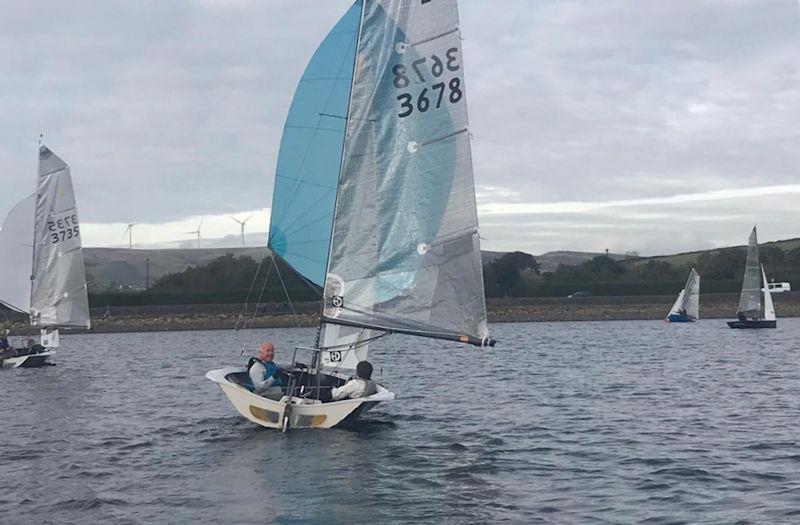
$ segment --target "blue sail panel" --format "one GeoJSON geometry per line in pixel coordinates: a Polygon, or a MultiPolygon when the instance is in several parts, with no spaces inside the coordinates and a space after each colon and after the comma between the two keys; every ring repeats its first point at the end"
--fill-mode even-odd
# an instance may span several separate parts
{"type": "Polygon", "coordinates": [[[272,251],[283,259],[304,277],[320,287],[324,284],[338,179],[342,155],[362,4],[359,0],[345,14],[322,42],[311,59],[298,85],[286,120],[276,168],[268,245],[272,251]]]}

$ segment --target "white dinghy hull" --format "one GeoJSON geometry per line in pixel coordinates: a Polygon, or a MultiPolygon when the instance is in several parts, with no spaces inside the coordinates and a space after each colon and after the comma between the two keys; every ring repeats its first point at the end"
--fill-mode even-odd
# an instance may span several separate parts
{"type": "Polygon", "coordinates": [[[52,364],[47,360],[55,355],[56,351],[47,351],[38,353],[0,359],[0,367],[5,368],[32,368],[46,366],[52,364]]]}
{"type": "MultiPolygon", "coordinates": [[[[380,402],[394,400],[394,393],[377,384],[378,392],[370,397],[328,402],[323,403],[317,400],[296,397],[292,397],[288,425],[290,429],[309,428],[331,428],[345,421],[354,419],[372,408],[380,402]]],[[[229,380],[228,375],[245,372],[245,367],[229,367],[206,372],[206,378],[218,384],[240,414],[252,422],[267,428],[284,429],[284,415],[290,398],[286,395],[279,401],[266,398],[256,394],[236,383],[229,380]]]]}

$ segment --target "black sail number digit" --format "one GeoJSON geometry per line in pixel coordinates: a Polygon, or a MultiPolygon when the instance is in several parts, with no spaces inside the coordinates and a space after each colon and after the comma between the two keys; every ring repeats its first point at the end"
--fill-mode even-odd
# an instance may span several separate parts
{"type": "Polygon", "coordinates": [[[406,76],[407,68],[402,64],[397,64],[391,69],[394,74],[393,84],[396,88],[401,89],[406,88],[410,83],[410,79],[406,76]]]}
{"type": "Polygon", "coordinates": [[[399,118],[404,118],[412,114],[414,107],[412,103],[413,98],[411,94],[408,93],[404,93],[397,96],[397,100],[402,102],[400,108],[406,110],[398,114],[399,118]]]}
{"type": "Polygon", "coordinates": [[[447,69],[452,72],[459,71],[460,67],[456,62],[458,58],[457,56],[458,48],[454,47],[448,49],[446,53],[447,62],[446,65],[447,69]]]}
{"type": "Polygon", "coordinates": [[[412,66],[420,81],[421,82],[425,82],[425,79],[419,67],[417,66],[423,65],[426,61],[426,59],[427,58],[423,57],[412,62],[412,66]]]}
{"type": "Polygon", "coordinates": [[[436,108],[440,108],[445,89],[445,84],[444,82],[440,82],[433,85],[431,89],[438,90],[438,97],[436,105],[436,108]]]}
{"type": "Polygon", "coordinates": [[[430,105],[430,101],[426,95],[429,89],[425,88],[420,94],[417,101],[417,107],[418,111],[424,113],[429,109],[430,105]]]}
{"type": "Polygon", "coordinates": [[[460,77],[455,77],[449,81],[449,86],[450,88],[449,101],[454,104],[460,101],[463,96],[463,93],[460,88],[460,77]]]}

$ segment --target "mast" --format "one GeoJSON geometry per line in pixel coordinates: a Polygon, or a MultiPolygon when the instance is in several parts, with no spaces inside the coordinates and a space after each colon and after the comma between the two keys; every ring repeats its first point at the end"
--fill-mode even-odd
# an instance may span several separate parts
{"type": "MultiPolygon", "coordinates": [[[[347,109],[345,117],[345,128],[344,139],[342,144],[336,189],[334,200],[333,214],[329,236],[326,265],[326,272],[329,263],[333,246],[333,235],[335,228],[336,216],[339,194],[339,181],[341,181],[341,175],[345,165],[345,153],[347,149],[348,137],[348,131],[347,122],[349,122],[352,105],[353,90],[356,66],[358,62],[358,51],[362,33],[363,27],[365,8],[364,4],[365,0],[357,0],[361,5],[357,35],[355,41],[355,51],[351,70],[352,72],[350,87],[348,95],[347,109]]],[[[316,333],[315,344],[315,348],[319,349],[322,332],[324,325],[323,321],[325,304],[324,290],[327,283],[323,282],[323,296],[320,302],[320,319],[316,333]]]]}

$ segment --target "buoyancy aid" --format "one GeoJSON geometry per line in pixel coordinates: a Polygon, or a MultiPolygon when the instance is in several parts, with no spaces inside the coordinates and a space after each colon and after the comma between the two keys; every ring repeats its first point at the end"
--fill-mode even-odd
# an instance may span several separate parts
{"type": "Polygon", "coordinates": [[[263,379],[267,381],[271,376],[274,380],[271,386],[284,386],[283,376],[281,374],[281,370],[274,362],[270,361],[266,363],[261,362],[257,357],[251,357],[248,363],[247,368],[248,374],[254,363],[261,363],[264,367],[264,375],[263,379]]]}

